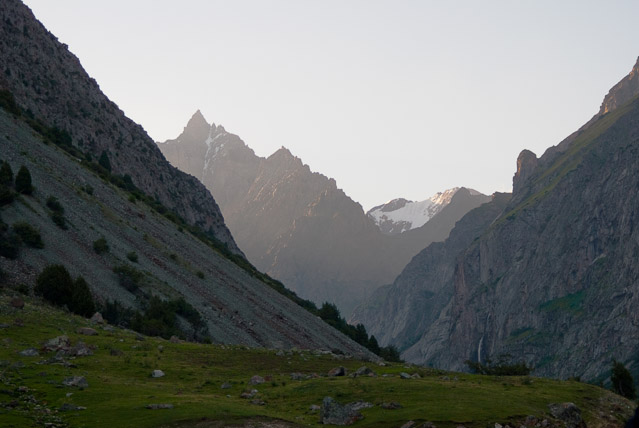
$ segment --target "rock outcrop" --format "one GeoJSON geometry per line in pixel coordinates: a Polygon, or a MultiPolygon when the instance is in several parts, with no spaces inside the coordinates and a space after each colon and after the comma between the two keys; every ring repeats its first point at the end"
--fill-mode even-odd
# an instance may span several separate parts
{"type": "Polygon", "coordinates": [[[286,148],[281,148],[267,158],[258,157],[239,137],[214,124],[209,125],[198,110],[178,138],[158,144],[165,156],[177,167],[201,180],[219,203],[228,225],[239,245],[254,265],[285,284],[301,296],[320,304],[325,301],[334,302],[345,316],[377,287],[392,281],[415,254],[430,243],[445,239],[456,221],[469,210],[486,201],[486,196],[467,189],[456,189],[433,217],[424,225],[396,236],[385,236],[364,212],[361,206],[352,200],[339,188],[334,180],[314,172],[286,148]]]}
{"type": "Polygon", "coordinates": [[[215,201],[201,183],[170,165],[141,126],[128,119],[121,110],[101,92],[97,82],[88,75],[74,55],[36,19],[30,9],[19,0],[3,0],[0,4],[0,63],[2,67],[0,75],[0,89],[11,91],[18,105],[49,126],[54,126],[70,135],[73,145],[97,159],[104,153],[109,157],[113,174],[128,175],[136,186],[182,217],[189,223],[211,232],[216,238],[226,244],[230,251],[241,254],[224,223],[223,217],[215,201]]]}
{"type": "MultiPolygon", "coordinates": [[[[633,198],[639,185],[639,100],[635,97],[625,102],[617,101],[617,108],[595,118],[558,149],[548,151],[540,158],[536,168],[528,168],[527,178],[520,183],[501,215],[461,252],[455,261],[451,283],[441,287],[452,287],[452,296],[438,317],[413,345],[402,355],[410,361],[455,370],[465,369],[465,360],[483,360],[507,354],[534,367],[534,374],[561,377],[579,376],[586,380],[607,380],[612,357],[626,363],[635,374],[639,368],[639,311],[639,269],[633,258],[639,253],[639,207],[633,198]]],[[[621,82],[630,81],[637,74],[634,68],[632,74],[621,82]]]]}

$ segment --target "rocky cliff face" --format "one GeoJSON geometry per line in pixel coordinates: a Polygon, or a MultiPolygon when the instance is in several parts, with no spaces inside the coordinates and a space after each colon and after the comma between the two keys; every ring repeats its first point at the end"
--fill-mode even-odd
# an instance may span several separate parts
{"type": "Polygon", "coordinates": [[[364,303],[356,308],[351,319],[352,323],[363,323],[369,332],[384,346],[391,344],[402,350],[410,348],[437,319],[453,296],[453,279],[457,258],[502,212],[510,198],[510,194],[495,194],[488,202],[472,210],[456,223],[449,236],[444,242],[433,243],[416,255],[392,284],[380,288],[364,303]]]}
{"type": "MultiPolygon", "coordinates": [[[[639,301],[639,271],[634,259],[639,252],[639,208],[632,197],[639,185],[639,102],[632,91],[613,90],[616,108],[594,118],[558,150],[550,150],[540,159],[536,168],[523,168],[529,177],[519,184],[503,214],[461,253],[455,263],[451,284],[453,289],[452,297],[437,319],[403,355],[411,361],[451,369],[462,369],[466,359],[480,360],[508,353],[535,366],[535,374],[596,380],[607,378],[612,358],[624,362],[636,373],[639,369],[639,319],[636,308],[639,301]]],[[[637,75],[636,69],[615,88],[623,87],[637,75]]],[[[439,283],[446,287],[445,274],[439,283]]]]}
{"type": "Polygon", "coordinates": [[[417,252],[432,242],[445,239],[456,221],[468,211],[482,203],[486,197],[463,189],[455,192],[448,205],[423,226],[397,236],[385,236],[364,213],[360,205],[351,200],[336,184],[334,180],[313,172],[287,149],[282,148],[267,158],[260,158],[236,136],[213,124],[209,126],[198,111],[177,139],[158,144],[160,149],[175,166],[201,179],[219,203],[230,229],[248,258],[260,269],[283,282],[299,294],[320,304],[325,301],[335,302],[345,316],[376,288],[391,281],[417,252]]]}
{"type": "Polygon", "coordinates": [[[104,152],[108,155],[114,174],[130,175],[136,186],[149,195],[156,197],[165,206],[175,211],[188,222],[210,231],[233,252],[240,253],[230,233],[224,223],[220,210],[208,191],[194,178],[190,177],[168,164],[152,140],[140,126],[126,117],[121,110],[102,93],[96,81],[88,76],[75,56],[36,20],[31,11],[19,0],[5,0],[0,3],[0,56],[2,68],[0,75],[0,89],[10,90],[18,104],[48,125],[67,131],[71,135],[73,144],[85,152],[93,154],[96,159],[104,152]]]}

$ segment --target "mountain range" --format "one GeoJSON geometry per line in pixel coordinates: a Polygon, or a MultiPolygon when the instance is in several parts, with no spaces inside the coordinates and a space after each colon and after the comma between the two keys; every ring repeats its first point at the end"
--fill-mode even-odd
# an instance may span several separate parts
{"type": "Polygon", "coordinates": [[[538,375],[574,377],[595,381],[606,380],[612,359],[625,363],[635,375],[639,372],[639,346],[637,306],[639,297],[637,264],[633,261],[639,252],[638,207],[635,194],[639,186],[639,60],[629,74],[610,90],[597,114],[584,126],[539,158],[532,152],[524,149],[517,160],[512,197],[495,195],[492,202],[470,212],[456,226],[443,244],[433,244],[416,256],[392,285],[378,290],[371,299],[356,311],[354,319],[361,322],[385,344],[395,344],[403,350],[402,356],[411,362],[456,370],[464,369],[466,360],[483,362],[506,354],[533,367],[538,375]]]}
{"type": "Polygon", "coordinates": [[[371,217],[366,215],[361,207],[338,188],[335,180],[313,171],[286,148],[281,148],[267,158],[259,157],[237,136],[226,131],[221,125],[209,124],[198,110],[178,138],[157,144],[162,152],[173,165],[198,178],[211,192],[219,204],[230,230],[247,257],[256,267],[284,283],[301,296],[317,303],[332,302],[346,315],[377,287],[391,282],[416,253],[432,242],[444,240],[457,220],[470,210],[489,199],[485,195],[463,188],[448,191],[423,214],[411,230],[395,236],[383,233],[371,217]]]}
{"type": "Polygon", "coordinates": [[[97,304],[115,319],[136,320],[145,315],[148,334],[160,335],[166,323],[175,321],[183,337],[222,343],[278,348],[298,347],[333,350],[367,358],[376,357],[299,305],[300,299],[248,263],[227,228],[214,198],[198,180],[170,166],[149,136],[100,91],[98,84],[86,73],[75,56],[37,21],[30,9],[18,0],[0,2],[0,123],[0,155],[3,171],[0,234],[0,280],[3,289],[32,294],[38,276],[50,266],[63,265],[73,278],[86,284],[97,304]],[[18,170],[26,170],[34,187],[29,193],[18,188],[18,170]],[[173,318],[153,314],[160,302],[172,302],[160,307],[174,308],[173,318]]]}

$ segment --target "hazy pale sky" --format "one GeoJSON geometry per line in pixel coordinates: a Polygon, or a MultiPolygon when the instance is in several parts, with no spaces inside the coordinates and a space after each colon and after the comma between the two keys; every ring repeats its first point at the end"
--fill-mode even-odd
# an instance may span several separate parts
{"type": "Polygon", "coordinates": [[[96,79],[105,93],[157,141],[175,138],[198,108],[207,119],[238,135],[260,156],[267,156],[284,145],[313,169],[337,180],[338,186],[366,209],[398,196],[419,201],[447,188],[466,185],[485,193],[511,190],[517,154],[525,147],[540,155],[595,115],[606,92],[631,70],[639,54],[639,3],[635,0],[471,0],[464,1],[356,0],[119,0],[99,1],[73,0],[26,0],[38,19],[77,55],[90,75],[96,79]]]}

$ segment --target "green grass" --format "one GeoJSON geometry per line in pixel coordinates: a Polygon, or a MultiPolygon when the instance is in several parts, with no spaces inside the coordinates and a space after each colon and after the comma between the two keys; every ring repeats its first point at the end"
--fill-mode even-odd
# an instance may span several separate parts
{"type": "MultiPolygon", "coordinates": [[[[589,427],[597,426],[596,419],[602,409],[598,402],[615,396],[600,388],[583,383],[524,377],[496,377],[449,373],[431,369],[392,364],[382,367],[375,364],[347,359],[337,361],[333,356],[297,350],[278,357],[276,350],[254,349],[239,346],[174,343],[157,338],[138,341],[134,332],[119,329],[109,332],[97,327],[99,336],[83,336],[76,334],[77,328],[91,325],[87,320],[41,304],[28,298],[24,310],[9,308],[7,295],[0,295],[0,323],[11,327],[0,329],[0,403],[16,399],[16,387],[27,386],[38,402],[54,412],[46,417],[60,417],[71,427],[113,426],[128,427],[189,426],[190,422],[206,418],[213,421],[240,421],[245,419],[268,418],[280,419],[307,426],[318,426],[318,414],[309,411],[311,404],[320,404],[324,396],[331,396],[342,403],[363,400],[376,404],[391,401],[402,403],[403,409],[385,410],[378,406],[361,411],[366,417],[355,426],[370,427],[397,427],[409,420],[432,421],[439,427],[456,427],[459,423],[469,427],[484,427],[499,422],[518,421],[529,415],[548,418],[548,403],[570,401],[581,407],[589,427]],[[45,341],[66,333],[74,344],[80,340],[95,348],[93,356],[68,359],[75,367],[39,363],[54,355],[42,353],[39,357],[22,357],[17,352],[30,347],[40,348],[45,341]],[[342,364],[350,371],[367,364],[379,375],[375,378],[323,377],[331,368],[342,364]],[[90,386],[84,390],[60,386],[65,376],[84,375],[90,386]],[[239,397],[245,389],[257,388],[265,406],[254,405],[239,397]],[[64,402],[86,407],[85,411],[55,412],[64,402]],[[289,379],[292,372],[321,375],[315,379],[296,381],[289,379]],[[152,403],[172,403],[175,407],[169,410],[148,410],[143,407],[152,403]],[[266,383],[254,387],[247,384],[254,374],[271,377],[266,383]],[[421,379],[402,380],[397,375],[403,371],[421,374],[421,379]],[[167,376],[156,379],[149,377],[153,369],[162,369],[167,376]],[[220,389],[224,381],[232,384],[231,389],[220,389]],[[25,367],[12,367],[21,361],[25,367]]],[[[0,405],[0,426],[30,426],[42,412],[33,403],[29,409],[8,409],[0,405]]]]}
{"type": "Polygon", "coordinates": [[[583,304],[585,297],[585,293],[583,289],[581,291],[542,303],[539,307],[540,311],[556,312],[554,311],[569,312],[575,314],[581,313],[583,304]]]}

